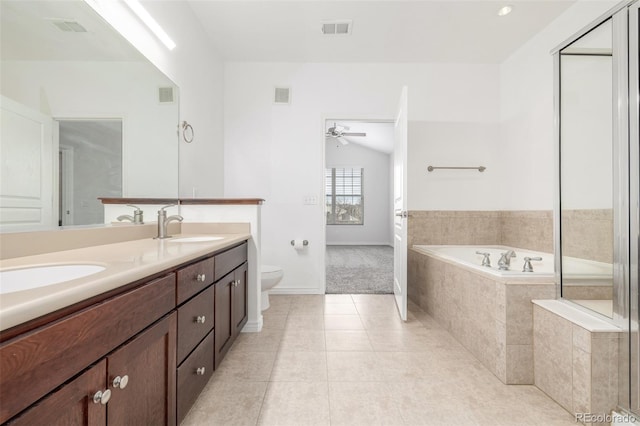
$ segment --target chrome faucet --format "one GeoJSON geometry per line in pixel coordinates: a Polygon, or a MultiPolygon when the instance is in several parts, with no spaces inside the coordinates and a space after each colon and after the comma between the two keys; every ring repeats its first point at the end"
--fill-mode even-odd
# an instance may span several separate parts
{"type": "Polygon", "coordinates": [[[489,267],[491,267],[490,257],[490,253],[486,252],[484,252],[476,251],[476,254],[483,255],[482,266],[489,267]]]}
{"type": "Polygon", "coordinates": [[[515,258],[516,256],[515,252],[513,250],[509,250],[506,252],[501,254],[501,256],[498,262],[498,266],[500,270],[509,270],[510,264],[510,260],[511,258],[515,258]]]}
{"type": "Polygon", "coordinates": [[[525,257],[524,259],[524,263],[522,272],[533,272],[533,268],[531,262],[532,261],[542,261],[542,257],[525,257]]]}
{"type": "Polygon", "coordinates": [[[117,217],[117,220],[120,221],[127,220],[135,224],[144,224],[143,217],[143,212],[138,206],[132,205],[127,205],[134,208],[135,208],[133,217],[130,215],[121,215],[117,217]]]}
{"type": "Polygon", "coordinates": [[[174,215],[167,217],[166,214],[165,208],[171,207],[176,204],[171,204],[173,205],[168,205],[161,208],[158,212],[158,222],[157,224],[158,234],[154,239],[162,239],[171,238],[171,236],[167,234],[167,228],[168,224],[172,221],[176,221],[183,222],[183,217],[179,215],[174,215]]]}

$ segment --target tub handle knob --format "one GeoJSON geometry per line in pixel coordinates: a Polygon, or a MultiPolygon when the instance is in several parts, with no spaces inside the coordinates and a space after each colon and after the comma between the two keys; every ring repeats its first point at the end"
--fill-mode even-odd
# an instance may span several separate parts
{"type": "Polygon", "coordinates": [[[486,252],[475,251],[477,252],[475,253],[483,256],[482,265],[482,266],[487,267],[491,267],[490,257],[490,253],[486,252]]]}
{"type": "Polygon", "coordinates": [[[524,261],[523,272],[533,272],[533,268],[531,262],[532,261],[542,261],[542,257],[524,257],[524,261]]]}

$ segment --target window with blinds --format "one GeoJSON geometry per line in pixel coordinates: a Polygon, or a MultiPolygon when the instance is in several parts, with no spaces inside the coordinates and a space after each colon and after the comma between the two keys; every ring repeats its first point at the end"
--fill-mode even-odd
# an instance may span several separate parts
{"type": "Polygon", "coordinates": [[[363,225],[363,173],[364,169],[360,168],[327,168],[325,172],[326,216],[326,221],[327,225],[363,225]]]}

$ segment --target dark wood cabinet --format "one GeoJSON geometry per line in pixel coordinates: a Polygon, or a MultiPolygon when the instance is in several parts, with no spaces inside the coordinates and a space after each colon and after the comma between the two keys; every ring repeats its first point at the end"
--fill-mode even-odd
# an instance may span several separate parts
{"type": "Polygon", "coordinates": [[[107,357],[108,365],[108,384],[111,391],[111,398],[107,406],[108,423],[112,425],[176,425],[176,386],[175,379],[176,357],[176,313],[174,312],[142,333],[107,357]]]}
{"type": "Polygon", "coordinates": [[[107,411],[106,404],[108,398],[101,399],[105,404],[101,403],[100,396],[106,389],[106,360],[103,360],[64,386],[57,390],[28,410],[22,415],[8,424],[15,426],[31,426],[43,424],[54,426],[103,426],[107,424],[107,411]]]}
{"type": "Polygon", "coordinates": [[[176,314],[172,313],[149,328],[104,358],[74,379],[59,388],[9,423],[14,426],[29,426],[42,424],[66,426],[97,426],[109,424],[114,425],[176,425],[175,344],[176,314]]]}
{"type": "Polygon", "coordinates": [[[0,345],[0,424],[23,425],[176,425],[183,419],[247,321],[247,242],[218,253],[212,253],[209,257],[165,271],[160,278],[131,284],[119,294],[106,296],[90,306],[84,305],[49,323],[38,322],[32,327],[4,339],[0,345]]]}
{"type": "Polygon", "coordinates": [[[235,283],[233,287],[232,302],[232,315],[234,331],[234,335],[237,336],[242,330],[247,321],[248,315],[247,295],[248,291],[247,275],[248,273],[248,266],[246,263],[234,272],[235,279],[235,283]]]}
{"type": "Polygon", "coordinates": [[[232,304],[233,284],[235,280],[235,276],[233,272],[225,276],[215,284],[215,324],[214,328],[215,336],[215,368],[217,369],[230,347],[232,342],[232,337],[234,333],[234,328],[231,315],[232,309],[232,304]]]}
{"type": "Polygon", "coordinates": [[[165,277],[149,282],[134,290],[107,300],[94,306],[71,315],[61,320],[3,343],[0,347],[0,422],[4,422],[49,393],[107,354],[158,319],[170,312],[175,306],[175,275],[171,274],[165,277]]]}
{"type": "Polygon", "coordinates": [[[214,273],[215,257],[211,257],[180,269],[177,272],[177,297],[176,302],[178,305],[184,302],[210,285],[214,282],[214,273]]]}
{"type": "Polygon", "coordinates": [[[178,363],[181,363],[198,344],[213,328],[214,324],[214,286],[211,286],[178,308],[178,363]]]}
{"type": "Polygon", "coordinates": [[[234,259],[236,260],[236,269],[226,275],[215,284],[215,368],[217,368],[246,323],[247,321],[247,275],[248,267],[246,261],[246,245],[240,247],[245,251],[236,250],[234,259]]]}
{"type": "Polygon", "coordinates": [[[177,374],[177,418],[178,424],[182,421],[197,398],[206,385],[212,374],[214,369],[214,335],[212,330],[204,340],[200,343],[183,363],[178,367],[177,374]]]}

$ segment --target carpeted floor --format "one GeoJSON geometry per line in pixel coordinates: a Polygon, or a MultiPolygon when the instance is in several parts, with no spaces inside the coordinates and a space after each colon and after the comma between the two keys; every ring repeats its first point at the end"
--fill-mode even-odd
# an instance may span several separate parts
{"type": "Polygon", "coordinates": [[[326,250],[326,294],[384,294],[393,293],[393,247],[389,246],[335,246],[327,245],[326,250]]]}

